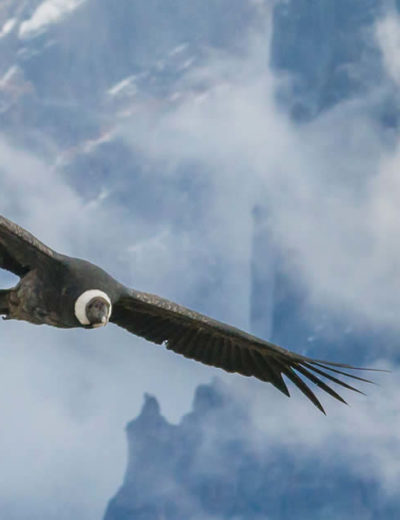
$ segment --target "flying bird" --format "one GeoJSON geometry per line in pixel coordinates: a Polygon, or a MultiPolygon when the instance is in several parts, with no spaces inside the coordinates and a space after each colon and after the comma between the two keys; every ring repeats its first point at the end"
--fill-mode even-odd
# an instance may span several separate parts
{"type": "Polygon", "coordinates": [[[336,399],[346,404],[345,400],[320,377],[361,394],[359,390],[342,380],[343,376],[356,380],[370,382],[347,371],[357,368],[349,365],[318,360],[301,355],[155,295],[128,288],[121,284],[99,267],[87,261],[57,253],[45,245],[27,231],[4,217],[0,216],[0,268],[10,271],[20,278],[19,284],[10,289],[0,290],[0,314],[6,319],[24,320],[34,324],[45,324],[61,328],[71,328],[80,327],[90,329],[101,327],[111,322],[135,334],[175,352],[209,365],[247,376],[253,376],[265,382],[269,382],[286,395],[290,397],[283,375],[295,384],[319,410],[325,413],[324,409],[308,383],[313,383],[336,399]]]}

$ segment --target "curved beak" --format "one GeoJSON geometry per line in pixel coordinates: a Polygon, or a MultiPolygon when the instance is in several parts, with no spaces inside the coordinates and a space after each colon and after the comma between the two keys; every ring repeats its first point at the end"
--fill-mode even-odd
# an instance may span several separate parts
{"type": "Polygon", "coordinates": [[[108,324],[108,320],[106,316],[102,316],[101,321],[101,322],[96,323],[92,324],[91,328],[97,328],[102,327],[108,324]]]}

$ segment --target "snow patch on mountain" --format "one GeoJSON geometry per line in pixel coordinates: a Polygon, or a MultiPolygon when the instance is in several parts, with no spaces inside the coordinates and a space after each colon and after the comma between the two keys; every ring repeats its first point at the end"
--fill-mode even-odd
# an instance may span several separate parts
{"type": "Polygon", "coordinates": [[[107,91],[109,95],[114,96],[118,95],[129,90],[130,93],[136,93],[137,89],[135,82],[136,78],[135,75],[131,75],[114,85],[107,91]]]}
{"type": "Polygon", "coordinates": [[[9,84],[10,80],[18,73],[19,69],[15,64],[8,69],[2,77],[0,77],[0,88],[2,88],[8,84],[9,84]]]}
{"type": "Polygon", "coordinates": [[[50,24],[58,22],[85,2],[87,0],[45,0],[37,7],[30,19],[27,20],[22,23],[19,29],[19,35],[22,39],[34,37],[42,32],[50,24]]]}
{"type": "Polygon", "coordinates": [[[4,23],[0,31],[0,38],[2,38],[11,32],[15,25],[17,20],[15,19],[17,18],[10,18],[4,23]]]}

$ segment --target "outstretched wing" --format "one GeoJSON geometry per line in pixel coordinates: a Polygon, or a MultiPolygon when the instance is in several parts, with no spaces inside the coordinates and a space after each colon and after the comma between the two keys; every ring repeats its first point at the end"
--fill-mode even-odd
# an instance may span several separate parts
{"type": "Polygon", "coordinates": [[[31,234],[16,224],[10,221],[4,217],[0,215],[0,268],[8,270],[21,277],[26,274],[29,270],[51,259],[54,259],[59,255],[38,240],[31,234]]]}
{"type": "Polygon", "coordinates": [[[341,402],[347,404],[342,397],[322,380],[320,376],[341,386],[362,393],[357,389],[338,378],[336,374],[362,381],[371,382],[342,370],[356,368],[348,365],[317,360],[300,355],[246,333],[240,330],[152,294],[130,290],[113,307],[111,321],[133,333],[157,344],[165,343],[167,348],[208,365],[218,367],[230,372],[235,372],[247,376],[254,376],[259,379],[271,383],[286,395],[290,396],[288,389],[282,376],[284,375],[290,380],[324,413],[325,412],[320,402],[303,378],[307,379],[341,402]]]}

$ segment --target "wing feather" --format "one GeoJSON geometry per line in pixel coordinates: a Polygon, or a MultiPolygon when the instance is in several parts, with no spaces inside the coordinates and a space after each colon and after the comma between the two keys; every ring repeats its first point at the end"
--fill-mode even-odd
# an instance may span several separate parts
{"type": "Polygon", "coordinates": [[[345,403],[344,399],[318,376],[322,376],[328,380],[345,388],[358,392],[359,390],[325,371],[331,371],[342,376],[365,382],[370,381],[338,369],[345,368],[349,370],[357,368],[348,365],[317,360],[297,354],[272,343],[265,341],[240,330],[157,296],[129,289],[114,305],[111,321],[131,332],[158,344],[164,343],[167,348],[188,357],[209,365],[221,368],[229,372],[235,372],[247,376],[253,376],[263,381],[269,382],[286,395],[291,396],[283,377],[287,377],[321,412],[325,413],[321,403],[309,386],[311,382],[336,399],[345,403]]]}
{"type": "MultiPolygon", "coordinates": [[[[354,387],[339,379],[323,371],[318,369],[314,366],[311,365],[307,363],[304,363],[303,366],[313,371],[335,383],[345,388],[350,389],[358,393],[365,395],[364,393],[354,387]]],[[[370,381],[360,378],[356,378],[365,382],[369,382],[370,384],[370,381]]],[[[344,374],[343,372],[343,374],[348,376],[349,377],[353,377],[349,374],[344,374]]]]}
{"type": "Polygon", "coordinates": [[[251,354],[248,350],[244,348],[240,348],[240,353],[242,364],[242,374],[246,376],[251,376],[253,373],[254,368],[254,364],[252,361],[251,354]]]}
{"type": "Polygon", "coordinates": [[[39,265],[43,265],[46,260],[58,258],[60,256],[37,239],[30,233],[4,217],[0,215],[0,268],[8,270],[20,277],[24,275],[31,269],[39,265]]]}
{"type": "Polygon", "coordinates": [[[330,387],[326,383],[316,376],[311,372],[307,370],[300,365],[297,366],[297,371],[307,377],[307,378],[333,397],[338,400],[345,404],[347,404],[347,402],[335,391],[330,387]]]}

